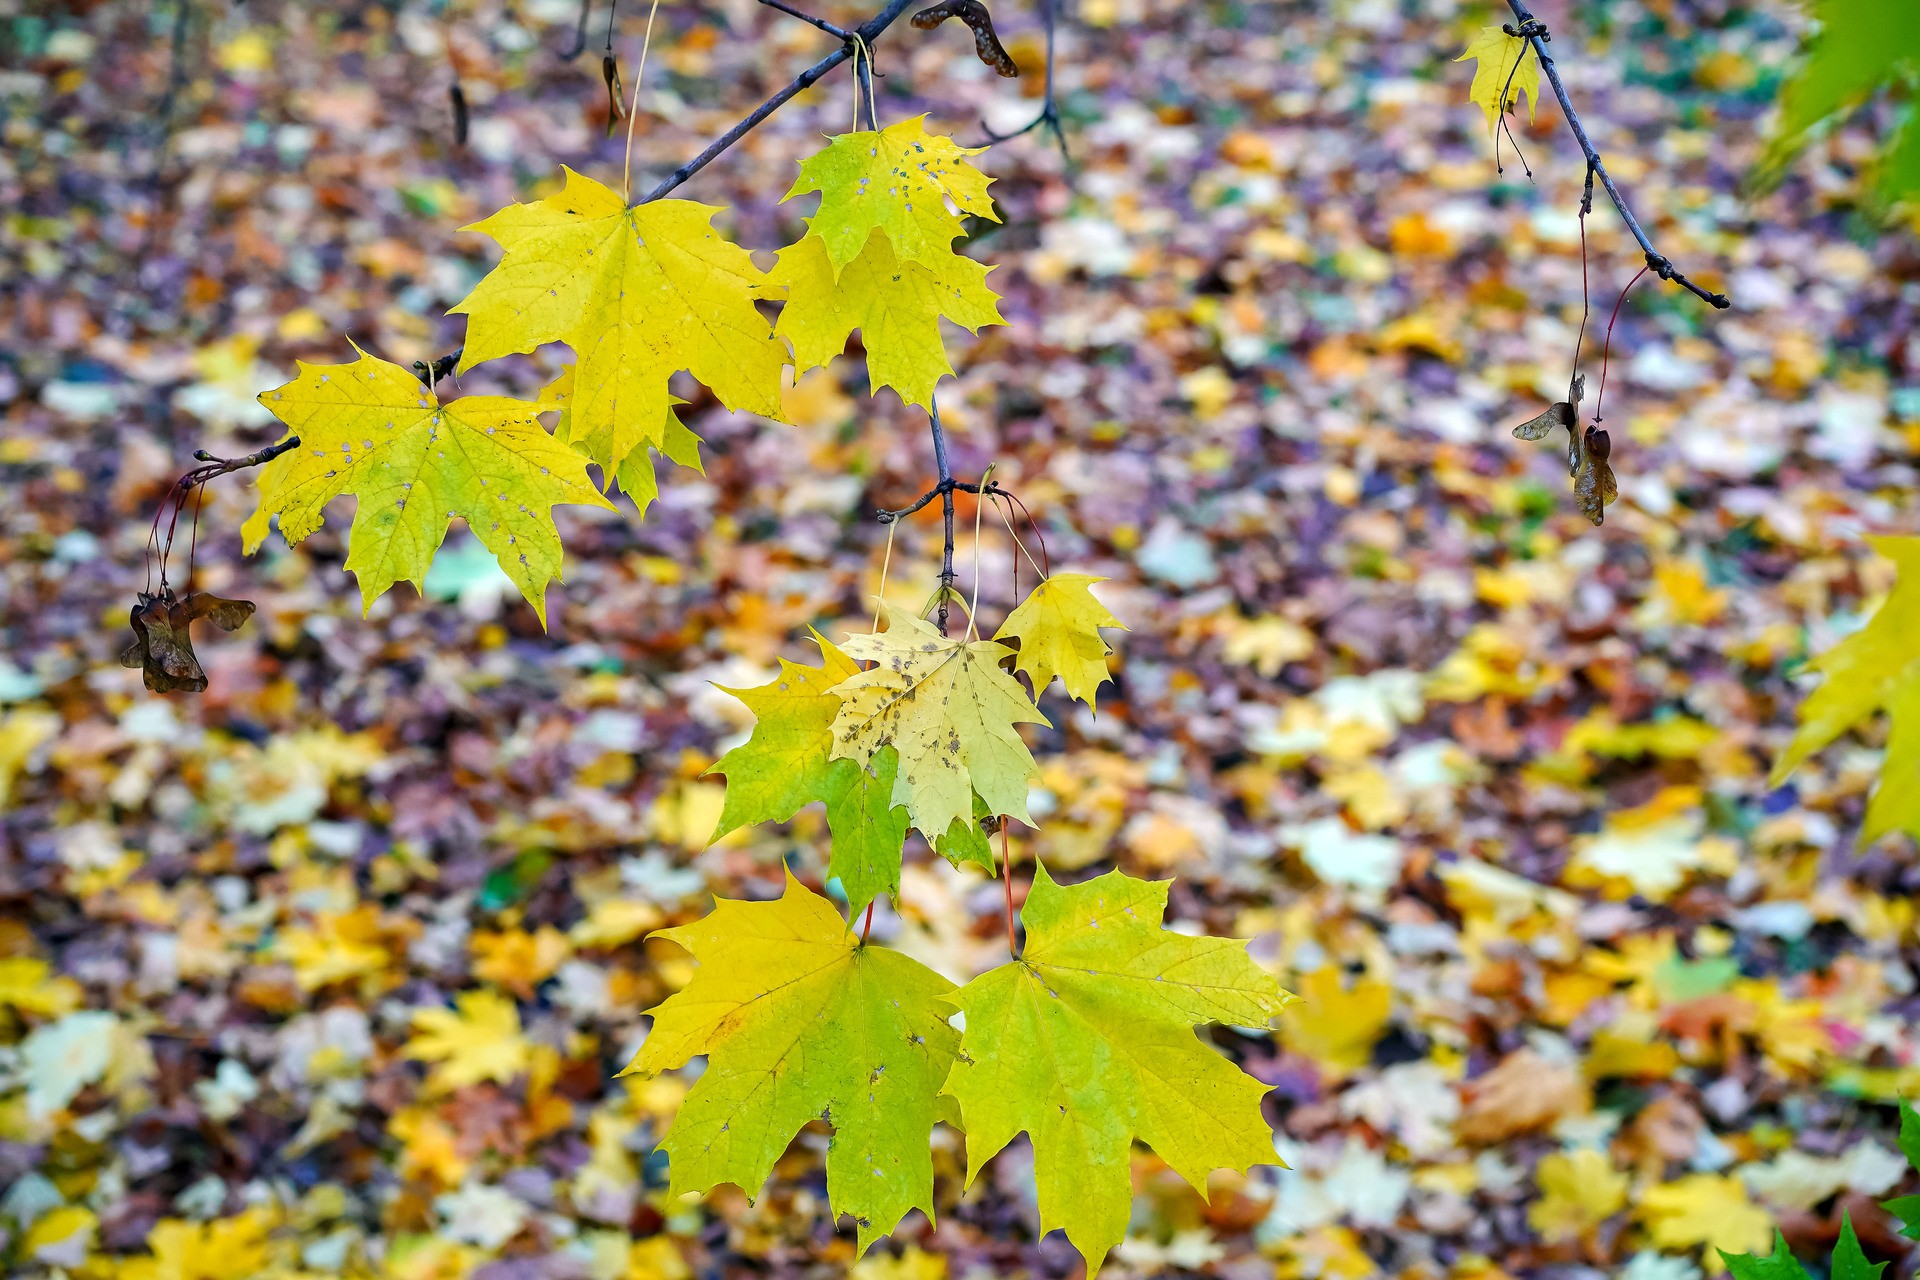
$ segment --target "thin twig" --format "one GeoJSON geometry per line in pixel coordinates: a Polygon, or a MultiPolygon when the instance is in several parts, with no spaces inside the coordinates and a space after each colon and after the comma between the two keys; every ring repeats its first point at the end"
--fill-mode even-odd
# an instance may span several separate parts
{"type": "Polygon", "coordinates": [[[844,42],[851,40],[851,33],[835,24],[807,13],[781,0],[760,0],[761,4],[807,23],[844,42]]]}
{"type": "Polygon", "coordinates": [[[1509,34],[1525,36],[1531,44],[1572,131],[1590,166],[1601,182],[1625,224],[1645,254],[1648,268],[1661,278],[1678,284],[1718,309],[1731,307],[1730,300],[1695,283],[1677,270],[1669,259],[1659,254],[1629,208],[1574,109],[1546,43],[1551,36],[1520,0],[1506,0],[1519,24],[1517,28],[1504,28],[1509,34]]]}
{"type": "Polygon", "coordinates": [[[1021,137],[1037,128],[1052,133],[1065,163],[1070,166],[1072,161],[1058,107],[1055,91],[1055,60],[1057,17],[1056,10],[1057,0],[1039,0],[1045,34],[1045,56],[1043,106],[1038,114],[1024,126],[1005,134],[997,133],[982,120],[981,127],[986,136],[985,145],[991,145],[1021,137]]]}
{"type": "Polygon", "coordinates": [[[584,51],[586,36],[585,34],[593,0],[582,0],[580,11],[572,44],[568,49],[560,51],[558,55],[563,61],[570,61],[577,57],[584,51]]]}
{"type": "Polygon", "coordinates": [[[658,199],[684,183],[793,98],[853,56],[855,35],[869,45],[904,13],[914,0],[889,0],[885,8],[850,34],[848,41],[837,50],[815,63],[710,144],[698,155],[676,170],[642,198],[643,203],[658,199]]]}
{"type": "Polygon", "coordinates": [[[215,457],[205,449],[196,450],[192,456],[206,465],[189,471],[175,484],[182,493],[215,477],[236,471],[266,464],[301,444],[300,436],[292,436],[287,439],[240,458],[222,459],[215,457]]]}
{"type": "Polygon", "coordinates": [[[948,597],[952,593],[954,580],[955,531],[952,475],[946,447],[946,441],[936,401],[930,394],[930,427],[943,506],[944,532],[944,546],[940,584],[940,602],[938,608],[938,628],[944,636],[948,623],[948,597]]]}
{"type": "Polygon", "coordinates": [[[987,482],[985,486],[950,479],[934,486],[909,505],[899,509],[881,509],[874,514],[879,523],[892,523],[917,512],[947,491],[957,491],[996,497],[1002,496],[1013,498],[1011,493],[1001,488],[997,482],[987,482]]]}

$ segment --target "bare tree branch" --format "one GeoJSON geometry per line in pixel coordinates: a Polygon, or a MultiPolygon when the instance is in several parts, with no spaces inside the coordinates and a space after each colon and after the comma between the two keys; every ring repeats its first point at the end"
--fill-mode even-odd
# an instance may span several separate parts
{"type": "Polygon", "coordinates": [[[890,0],[882,10],[849,35],[842,47],[814,64],[711,143],[698,155],[674,171],[643,198],[642,203],[658,199],[685,182],[793,98],[853,56],[856,48],[863,44],[868,47],[905,12],[913,0],[890,0]]]}
{"type": "Polygon", "coordinates": [[[1519,25],[1502,28],[1509,34],[1528,39],[1593,173],[1597,175],[1628,229],[1644,252],[1648,267],[1661,278],[1678,284],[1718,309],[1730,308],[1730,300],[1697,284],[1678,271],[1669,259],[1659,253],[1629,208],[1573,107],[1554,61],[1546,46],[1551,35],[1520,0],[1506,0],[1519,25]]]}
{"type": "Polygon", "coordinates": [[[1045,32],[1045,57],[1043,103],[1040,112],[1024,126],[1004,134],[997,133],[983,121],[981,126],[985,134],[985,146],[1018,138],[1036,129],[1042,129],[1052,134],[1065,163],[1071,165],[1072,161],[1058,108],[1055,90],[1055,61],[1058,0],[1038,0],[1045,32]]]}
{"type": "Polygon", "coordinates": [[[789,4],[784,0],[760,0],[760,3],[811,25],[844,42],[851,40],[851,33],[832,23],[807,13],[789,4]]]}

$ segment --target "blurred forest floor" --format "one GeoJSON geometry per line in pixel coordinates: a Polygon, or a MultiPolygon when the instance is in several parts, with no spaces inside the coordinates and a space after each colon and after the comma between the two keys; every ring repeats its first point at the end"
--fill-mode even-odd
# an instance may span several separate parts
{"type": "MultiPolygon", "coordinates": [[[[1911,234],[1878,239],[1853,210],[1865,127],[1838,130],[1763,202],[1740,194],[1804,21],[1792,6],[1670,1],[1544,12],[1581,114],[1664,254],[1736,303],[1726,314],[1649,279],[1620,308],[1604,400],[1622,496],[1598,530],[1577,514],[1558,450],[1509,433],[1565,390],[1581,308],[1580,158],[1552,101],[1515,125],[1534,177],[1494,151],[1455,55],[1493,11],[1430,5],[1080,0],[1059,52],[1071,167],[1039,132],[981,155],[1005,219],[974,237],[1010,324],[962,342],[943,405],[963,478],[987,466],[1034,511],[1053,565],[1110,576],[1100,594],[1127,626],[1098,715],[1047,698],[1039,830],[1013,845],[1066,877],[1110,866],[1175,881],[1174,927],[1241,936],[1303,998],[1276,1037],[1221,1030],[1215,1039],[1266,1082],[1284,1171],[1217,1179],[1209,1206],[1141,1150],[1134,1230],[1113,1273],[1283,1277],[1587,1275],[1679,1280],[1783,1226],[1796,1246],[1824,1249],[1846,1207],[1874,1257],[1901,1251],[1877,1200],[1902,1180],[1892,1102],[1920,1092],[1913,847],[1854,839],[1880,750],[1855,739],[1770,790],[1808,657],[1850,630],[1890,583],[1861,533],[1912,529],[1920,419],[1920,263],[1911,234]]],[[[598,69],[604,9],[572,62],[573,1],[191,5],[175,64],[173,5],[0,3],[0,407],[0,806],[0,1257],[77,1274],[213,1278],[304,1272],[514,1280],[840,1273],[854,1250],[825,1212],[822,1129],[798,1140],[765,1195],[669,1203],[655,1143],[687,1081],[613,1079],[689,960],[645,932],[824,867],[819,814],[707,845],[721,784],[700,774],[748,725],[725,694],[870,617],[887,530],[870,517],[930,485],[927,424],[845,360],[791,389],[786,426],[725,412],[689,383],[706,470],[667,469],[650,516],[561,508],[569,556],[546,633],[481,548],[456,528],[419,597],[402,586],[361,619],[339,529],[241,557],[250,478],[216,480],[200,528],[196,585],[259,603],[243,631],[201,639],[205,695],[155,697],[119,662],[153,508],[196,448],[239,455],[278,437],[254,394],[361,346],[402,364],[451,351],[462,325],[445,315],[496,255],[465,223],[554,188],[561,163],[610,181],[621,165],[598,69]],[[423,1039],[414,1017],[460,996],[454,1034],[423,1039]],[[472,125],[456,146],[448,89],[457,67],[472,125]]],[[[662,175],[833,44],[821,32],[744,0],[662,6],[635,142],[636,186],[662,175]]],[[[1015,1148],[965,1194],[959,1141],[940,1130],[938,1227],[913,1219],[858,1268],[865,1280],[1073,1272],[1065,1240],[1033,1241],[1030,1163],[1015,1148]]],[[[1032,118],[1042,46],[1032,5],[994,9],[1026,77],[993,77],[956,24],[879,41],[883,121],[921,112],[965,141],[1032,118]]],[[[769,263],[811,204],[779,205],[800,157],[852,122],[848,77],[836,72],[686,186],[769,263]]],[[[960,981],[1004,958],[997,888],[916,846],[874,934],[960,981]]],[[[962,499],[960,566],[990,628],[1032,580],[1002,526],[962,499]]],[[[1604,200],[1590,220],[1589,397],[1607,310],[1640,261],[1604,200]]],[[[937,506],[899,529],[887,596],[917,609],[938,567],[937,506]]],[[[459,390],[534,392],[561,362],[555,351],[479,370],[459,390]]],[[[630,78],[645,10],[628,0],[614,42],[630,78]]]]}

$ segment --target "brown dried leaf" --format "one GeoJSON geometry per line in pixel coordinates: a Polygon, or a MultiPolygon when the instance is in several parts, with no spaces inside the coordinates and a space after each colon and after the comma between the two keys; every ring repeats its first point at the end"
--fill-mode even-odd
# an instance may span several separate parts
{"type": "Polygon", "coordinates": [[[926,30],[935,28],[948,18],[957,18],[973,30],[978,58],[1004,78],[1018,77],[1018,65],[997,38],[990,13],[980,0],[942,0],[942,2],[916,13],[911,20],[914,27],[926,30]]]}
{"type": "Polygon", "coordinates": [[[1497,1066],[1466,1084],[1466,1106],[1454,1129],[1461,1141],[1489,1145],[1504,1142],[1520,1134],[1546,1128],[1564,1116],[1585,1112],[1590,1106],[1589,1092],[1576,1067],[1548,1061],[1531,1049],[1522,1049],[1506,1057],[1497,1066]]]}
{"type": "Polygon", "coordinates": [[[191,593],[183,599],[176,599],[170,589],[164,588],[159,594],[140,592],[129,619],[136,639],[120,656],[123,667],[142,669],[145,686],[153,692],[204,692],[208,682],[191,644],[189,625],[203,617],[229,633],[241,627],[256,609],[250,601],[228,599],[205,593],[191,593]]]}
{"type": "Polygon", "coordinates": [[[1603,523],[1605,505],[1618,497],[1617,481],[1609,462],[1610,440],[1606,431],[1590,426],[1586,430],[1574,469],[1574,491],[1582,511],[1596,527],[1603,523]]]}

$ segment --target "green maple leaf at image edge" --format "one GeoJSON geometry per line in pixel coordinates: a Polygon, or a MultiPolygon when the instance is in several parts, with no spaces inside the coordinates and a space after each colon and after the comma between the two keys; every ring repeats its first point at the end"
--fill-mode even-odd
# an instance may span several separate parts
{"type": "MultiPolygon", "coordinates": [[[[1900,1105],[1899,1147],[1913,1170],[1920,1173],[1920,1113],[1903,1100],[1900,1105]]],[[[1881,1207],[1899,1218],[1902,1223],[1901,1234],[1912,1239],[1920,1239],[1920,1194],[1910,1194],[1883,1201],[1881,1207]]]]}
{"type": "Polygon", "coordinates": [[[721,688],[753,710],[757,720],[749,741],[730,750],[708,770],[728,778],[722,812],[711,839],[717,840],[742,826],[786,821],[811,802],[825,801],[831,838],[829,875],[839,878],[853,914],[863,910],[876,896],[899,894],[902,852],[908,826],[907,809],[893,802],[899,758],[890,747],[874,753],[870,760],[832,759],[832,727],[843,701],[833,688],[860,671],[858,664],[830,642],[813,633],[823,652],[822,666],[814,669],[781,658],[779,674],[768,684],[750,689],[721,688]]]}
{"type": "Polygon", "coordinates": [[[903,954],[860,943],[830,902],[789,877],[783,898],[765,904],[719,899],[713,912],[699,921],[654,933],[687,948],[700,963],[688,985],[651,1011],[653,1027],[628,1072],[650,1077],[706,1053],[708,1066],[691,1088],[660,1145],[669,1154],[671,1196],[729,1183],[755,1197],[799,1129],[825,1117],[835,1130],[826,1157],[828,1196],[834,1212],[855,1218],[860,1253],[915,1207],[934,1218],[930,1134],[939,1110],[936,1093],[948,1071],[958,1038],[942,1005],[953,984],[903,954]]]}
{"type": "Polygon", "coordinates": [[[1204,1196],[1210,1171],[1280,1163],[1260,1104],[1268,1087],[1246,1074],[1196,1035],[1206,1022],[1262,1028],[1293,999],[1232,940],[1176,934],[1162,927],[1168,883],[1140,881],[1115,871],[1079,885],[1061,887],[1040,864],[1021,915],[1029,940],[1019,959],[972,980],[948,1001],[965,1016],[960,1052],[943,1092],[957,1099],[967,1139],[969,1185],[989,1159],[1024,1129],[1031,1139],[1042,1229],[1063,1228],[1093,1273],[1126,1232],[1131,1203],[1130,1155],[1133,1139],[1141,1139],[1204,1196]]]}
{"type": "Polygon", "coordinates": [[[1904,831],[1920,839],[1920,788],[1911,784],[1920,773],[1920,536],[1879,536],[1866,539],[1873,550],[1895,562],[1899,574],[1891,594],[1865,626],[1810,661],[1807,669],[1821,673],[1824,681],[1799,704],[1797,731],[1772,770],[1771,785],[1779,786],[1803,761],[1855,725],[1882,709],[1888,714],[1890,729],[1880,780],[1868,804],[1861,835],[1863,845],[1890,831],[1904,831]]]}
{"type": "Polygon", "coordinates": [[[562,502],[611,508],[585,475],[586,459],[550,434],[535,416],[559,406],[492,396],[465,396],[443,405],[410,372],[355,348],[360,359],[347,365],[299,365],[296,379],[258,397],[303,443],[264,466],[258,479],[259,507],[242,526],[243,550],[250,555],[264,540],[274,515],[287,542],[296,543],[321,527],[328,502],[344,493],[358,496],[345,567],[359,578],[364,609],[400,579],[420,587],[454,516],[461,516],[545,622],[544,588],[560,574],[563,551],[550,508],[562,502]]]}
{"type": "MultiPolygon", "coordinates": [[[[1792,1253],[1782,1233],[1776,1227],[1772,1252],[1765,1256],[1749,1254],[1721,1254],[1722,1258],[1735,1280],[1810,1280],[1809,1273],[1792,1253]]],[[[1888,1263],[1870,1263],[1860,1245],[1848,1214],[1843,1212],[1843,1226],[1830,1260],[1828,1280],[1878,1280],[1888,1263]]]]}

